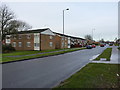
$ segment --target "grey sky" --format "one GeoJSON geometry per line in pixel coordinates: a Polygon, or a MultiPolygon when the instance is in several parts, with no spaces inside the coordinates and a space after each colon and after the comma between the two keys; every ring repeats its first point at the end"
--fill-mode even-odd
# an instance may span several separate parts
{"type": "Polygon", "coordinates": [[[24,21],[30,24],[34,28],[48,27],[53,31],[59,32],[62,33],[62,10],[67,8],[68,6],[70,10],[69,11],[65,11],[65,34],[76,36],[84,38],[85,35],[88,34],[92,34],[92,29],[95,28],[94,35],[94,39],[97,40],[103,38],[106,40],[114,40],[118,35],[118,3],[116,2],[68,2],[70,3],[64,2],[58,3],[52,2],[48,3],[48,2],[10,2],[5,3],[8,5],[10,9],[15,12],[17,19],[23,20],[24,21]]]}

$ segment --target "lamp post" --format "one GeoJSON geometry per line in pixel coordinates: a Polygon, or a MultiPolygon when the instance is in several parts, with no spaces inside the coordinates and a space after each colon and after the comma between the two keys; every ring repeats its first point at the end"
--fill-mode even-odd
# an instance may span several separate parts
{"type": "Polygon", "coordinates": [[[64,30],[64,12],[70,9],[68,8],[64,10],[63,11],[63,50],[65,47],[65,41],[64,30]]]}

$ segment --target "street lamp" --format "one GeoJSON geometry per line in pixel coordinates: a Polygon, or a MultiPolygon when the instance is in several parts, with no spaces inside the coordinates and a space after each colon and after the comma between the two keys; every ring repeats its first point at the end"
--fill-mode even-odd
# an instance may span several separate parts
{"type": "Polygon", "coordinates": [[[63,40],[64,38],[63,43],[63,50],[65,47],[65,42],[64,31],[64,12],[70,9],[68,8],[64,10],[63,11],[63,40]]]}

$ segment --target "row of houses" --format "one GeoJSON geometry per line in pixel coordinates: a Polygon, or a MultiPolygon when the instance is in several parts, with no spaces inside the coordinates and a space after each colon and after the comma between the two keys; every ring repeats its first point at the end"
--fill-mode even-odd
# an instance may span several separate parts
{"type": "Polygon", "coordinates": [[[48,28],[44,28],[46,29],[38,29],[26,31],[23,31],[19,32],[16,34],[13,33],[6,35],[6,39],[5,42],[6,44],[10,44],[17,50],[42,50],[57,49],[69,48],[78,47],[85,46],[87,44],[87,40],[82,38],[70,36],[68,35],[64,35],[60,33],[57,33],[52,31],[48,28]]]}

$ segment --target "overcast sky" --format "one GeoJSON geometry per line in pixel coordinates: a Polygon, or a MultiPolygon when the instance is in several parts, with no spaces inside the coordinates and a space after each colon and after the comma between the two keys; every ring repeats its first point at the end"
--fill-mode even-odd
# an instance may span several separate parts
{"type": "Polygon", "coordinates": [[[7,4],[12,11],[16,14],[16,18],[24,21],[28,23],[34,28],[48,27],[53,31],[57,32],[62,33],[62,27],[63,21],[62,23],[63,12],[62,14],[63,9],[69,8],[70,9],[69,11],[65,11],[65,34],[76,36],[84,38],[85,35],[88,34],[92,34],[92,30],[95,28],[93,35],[95,40],[100,40],[98,39],[104,38],[104,40],[114,40],[117,36],[118,38],[118,3],[116,2],[3,2],[7,4]]]}

